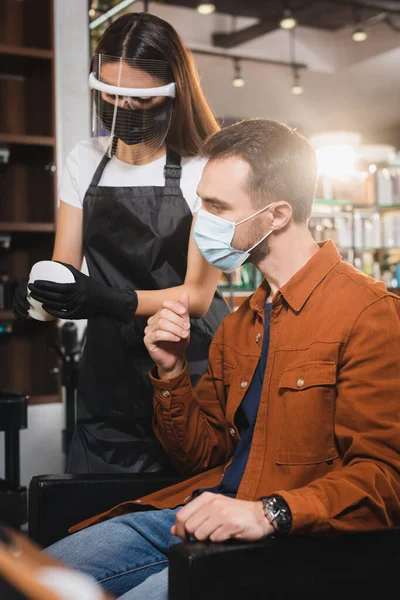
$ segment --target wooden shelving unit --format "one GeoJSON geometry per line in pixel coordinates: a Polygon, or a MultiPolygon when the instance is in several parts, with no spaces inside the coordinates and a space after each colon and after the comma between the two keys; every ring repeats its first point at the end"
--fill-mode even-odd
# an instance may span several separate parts
{"type": "Polygon", "coordinates": [[[55,144],[55,138],[50,136],[29,135],[23,134],[15,134],[1,133],[0,131],[0,144],[15,144],[35,146],[42,146],[53,147],[55,144]]]}
{"type": "Polygon", "coordinates": [[[11,310],[0,310],[0,320],[12,320],[13,318],[13,314],[11,310]]]}
{"type": "Polygon", "coordinates": [[[0,55],[21,56],[29,57],[30,58],[53,59],[54,53],[52,49],[43,49],[39,48],[23,47],[16,45],[4,44],[0,44],[0,55]]]}
{"type": "MultiPolygon", "coordinates": [[[[9,151],[9,162],[0,164],[0,236],[7,236],[9,243],[0,248],[0,274],[8,275],[15,286],[21,278],[28,276],[31,266],[37,261],[51,258],[54,240],[56,205],[55,157],[56,153],[53,11],[53,0],[1,0],[0,6],[0,149],[9,151]]],[[[18,322],[14,320],[10,305],[0,308],[0,320],[12,322],[12,333],[0,337],[0,387],[28,393],[31,405],[60,401],[59,377],[54,369],[58,366],[58,358],[53,346],[56,337],[55,322],[43,323],[34,321],[18,322]]]]}
{"type": "Polygon", "coordinates": [[[0,222],[0,231],[5,232],[55,232],[55,223],[27,222],[0,222]]]}

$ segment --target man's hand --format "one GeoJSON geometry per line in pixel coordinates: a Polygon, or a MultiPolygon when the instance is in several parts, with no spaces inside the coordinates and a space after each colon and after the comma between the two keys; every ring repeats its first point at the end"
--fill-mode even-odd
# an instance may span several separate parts
{"type": "Polygon", "coordinates": [[[172,534],[186,540],[191,536],[195,537],[198,541],[210,540],[214,542],[222,542],[232,538],[247,541],[256,541],[272,535],[275,531],[273,526],[264,515],[263,505],[262,501],[243,501],[208,492],[204,492],[183,508],[176,513],[176,523],[171,529],[172,534]]]}
{"type": "Polygon", "coordinates": [[[168,300],[164,301],[161,309],[153,316],[148,319],[148,324],[145,330],[144,342],[150,355],[158,368],[158,374],[161,379],[171,378],[178,374],[182,371],[184,364],[184,352],[190,340],[189,297],[187,293],[183,293],[179,298],[178,302],[168,300]]]}

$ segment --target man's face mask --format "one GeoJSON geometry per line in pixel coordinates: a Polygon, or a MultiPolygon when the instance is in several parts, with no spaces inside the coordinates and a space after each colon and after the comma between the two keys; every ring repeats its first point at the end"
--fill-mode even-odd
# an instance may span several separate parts
{"type": "Polygon", "coordinates": [[[271,230],[262,237],[259,241],[246,251],[234,249],[231,245],[235,232],[236,227],[258,215],[268,209],[272,205],[270,204],[245,219],[236,223],[222,218],[212,214],[202,209],[198,212],[194,229],[194,238],[199,249],[206,260],[212,265],[224,272],[231,272],[243,264],[250,256],[251,251],[253,250],[271,234],[273,230],[271,230]]]}

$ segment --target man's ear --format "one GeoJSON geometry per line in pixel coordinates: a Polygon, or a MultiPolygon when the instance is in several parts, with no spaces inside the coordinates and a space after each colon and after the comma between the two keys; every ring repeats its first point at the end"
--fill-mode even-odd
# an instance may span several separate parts
{"type": "Polygon", "coordinates": [[[277,231],[282,229],[287,226],[291,219],[293,214],[293,210],[291,205],[285,201],[280,201],[273,203],[269,212],[270,214],[270,225],[272,229],[277,231]]]}

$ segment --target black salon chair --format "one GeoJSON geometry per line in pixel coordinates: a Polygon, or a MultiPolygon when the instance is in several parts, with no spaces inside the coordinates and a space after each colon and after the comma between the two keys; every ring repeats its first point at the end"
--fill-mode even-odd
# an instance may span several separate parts
{"type": "MultiPolygon", "coordinates": [[[[400,530],[342,535],[331,539],[294,536],[284,539],[272,538],[256,543],[227,542],[223,544],[201,543],[182,543],[172,548],[169,555],[169,600],[230,600],[238,598],[245,600],[288,600],[294,598],[313,600],[343,600],[387,598],[397,588],[400,565],[400,530]]],[[[29,491],[29,536],[43,548],[65,536],[70,526],[121,502],[142,496],[182,480],[182,478],[155,474],[125,475],[70,475],[33,477],[29,491]]],[[[137,510],[144,510],[139,504],[137,510]]]]}
{"type": "MultiPolygon", "coordinates": [[[[177,475],[161,475],[157,473],[139,474],[125,474],[118,474],[47,475],[33,477],[30,483],[29,490],[28,530],[30,538],[41,546],[46,547],[68,535],[68,530],[71,526],[97,514],[104,512],[118,504],[130,500],[141,497],[174,484],[185,479],[177,475]]],[[[142,506],[138,505],[138,510],[143,510],[142,506]]]]}

